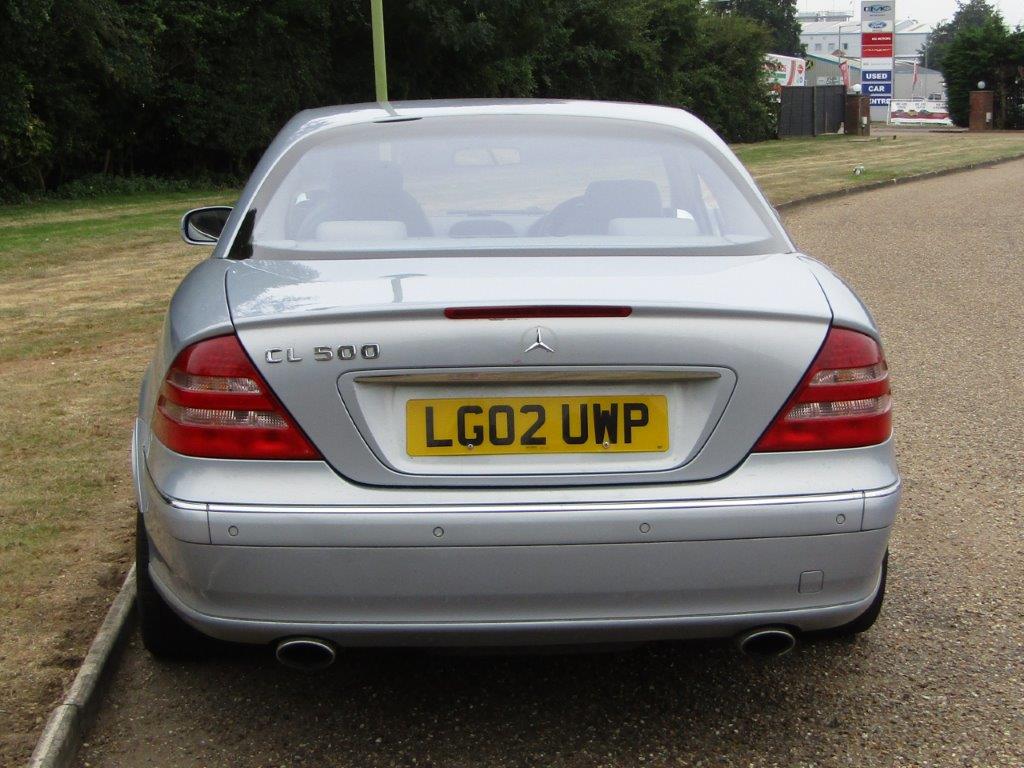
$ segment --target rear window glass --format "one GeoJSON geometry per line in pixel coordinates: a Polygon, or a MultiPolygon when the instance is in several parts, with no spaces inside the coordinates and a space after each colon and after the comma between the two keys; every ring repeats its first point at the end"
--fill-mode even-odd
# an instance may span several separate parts
{"type": "Polygon", "coordinates": [[[327,258],[354,253],[458,250],[652,248],[745,255],[784,249],[777,227],[749,184],[715,152],[673,130],[630,121],[530,116],[431,117],[340,128],[299,144],[275,168],[254,199],[251,244],[256,258],[327,258]]]}

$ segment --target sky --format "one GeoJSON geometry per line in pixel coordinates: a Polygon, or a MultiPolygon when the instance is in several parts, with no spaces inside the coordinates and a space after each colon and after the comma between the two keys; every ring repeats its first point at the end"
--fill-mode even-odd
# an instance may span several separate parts
{"type": "MultiPolygon", "coordinates": [[[[944,19],[950,18],[956,10],[956,0],[895,0],[897,19],[913,18],[919,21],[933,24],[944,19]]],[[[845,10],[854,9],[855,19],[859,17],[860,2],[848,0],[798,0],[799,10],[845,10]]],[[[1024,0],[990,0],[992,4],[1001,10],[1004,17],[1011,26],[1024,22],[1024,0]]]]}

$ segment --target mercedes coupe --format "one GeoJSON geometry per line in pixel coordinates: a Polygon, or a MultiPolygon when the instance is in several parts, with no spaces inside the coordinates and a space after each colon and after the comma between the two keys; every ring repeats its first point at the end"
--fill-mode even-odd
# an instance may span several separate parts
{"type": "Polygon", "coordinates": [[[374,645],[548,645],[692,638],[735,638],[749,654],[786,652],[803,633],[860,633],[876,621],[885,591],[888,542],[901,491],[893,450],[889,375],[877,328],[861,301],[828,267],[798,251],[769,203],[725,143],[699,119],[679,109],[614,103],[498,100],[354,105],[302,112],[286,125],[265,153],[234,206],[195,209],[181,220],[184,239],[214,248],[178,287],[142,387],[132,447],[138,502],[138,596],[144,645],[161,657],[195,654],[207,638],[272,645],[283,663],[322,668],[346,647],[374,645]]]}

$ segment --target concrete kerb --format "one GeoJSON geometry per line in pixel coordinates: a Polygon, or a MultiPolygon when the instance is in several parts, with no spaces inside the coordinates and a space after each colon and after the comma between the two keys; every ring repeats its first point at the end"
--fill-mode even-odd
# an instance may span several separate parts
{"type": "Polygon", "coordinates": [[[112,661],[123,644],[135,605],[135,565],[133,564],[96,635],[63,701],[51,713],[29,761],[29,768],[65,768],[73,762],[85,732],[95,716],[112,661]]]}

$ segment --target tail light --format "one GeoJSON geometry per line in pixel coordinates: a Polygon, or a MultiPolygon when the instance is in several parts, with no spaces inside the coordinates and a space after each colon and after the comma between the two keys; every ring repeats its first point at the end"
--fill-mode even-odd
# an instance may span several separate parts
{"type": "Polygon", "coordinates": [[[882,350],[873,338],[851,330],[832,327],[821,349],[796,391],[761,438],[754,450],[758,452],[816,450],[861,447],[881,443],[888,439],[892,431],[890,386],[888,371],[882,350]]]}
{"type": "Polygon", "coordinates": [[[162,386],[153,418],[153,432],[169,449],[186,455],[214,458],[251,459],[319,459],[318,452],[275,397],[246,354],[236,336],[230,335],[205,340],[184,349],[173,362],[162,386]]]}

